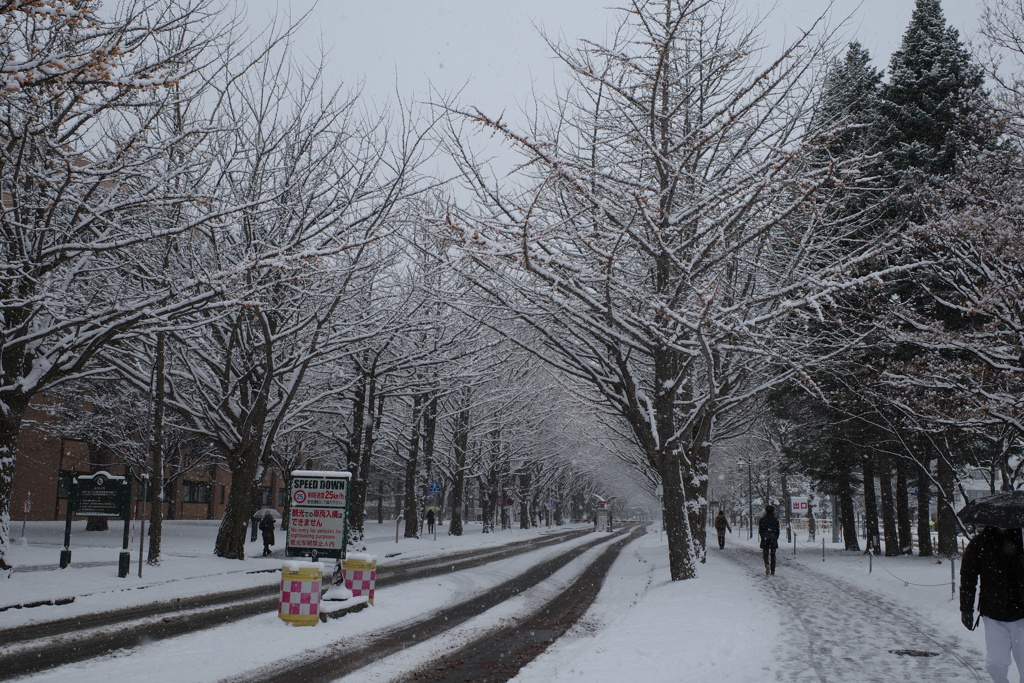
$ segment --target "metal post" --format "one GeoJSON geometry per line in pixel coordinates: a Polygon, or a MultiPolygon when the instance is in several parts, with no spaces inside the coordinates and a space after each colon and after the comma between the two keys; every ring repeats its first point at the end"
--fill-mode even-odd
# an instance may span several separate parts
{"type": "Polygon", "coordinates": [[[955,600],[957,596],[956,585],[955,562],[955,556],[950,556],[951,578],[951,599],[955,600]]]}
{"type": "Polygon", "coordinates": [[[796,556],[797,552],[797,545],[796,534],[794,533],[792,537],[794,553],[794,557],[796,556]]]}
{"type": "Polygon", "coordinates": [[[838,543],[840,539],[839,536],[839,509],[838,496],[833,495],[832,512],[832,543],[838,543]]]}
{"type": "Polygon", "coordinates": [[[873,565],[873,553],[869,552],[868,551],[869,565],[869,574],[872,573],[873,565]]]}
{"type": "Polygon", "coordinates": [[[60,554],[60,568],[65,568],[69,566],[71,562],[70,538],[73,509],[77,501],[77,488],[75,467],[72,467],[68,493],[65,524],[64,547],[60,554]]]}
{"type": "Polygon", "coordinates": [[[823,564],[825,561],[825,540],[823,537],[822,544],[822,558],[823,564]]]}
{"type": "Polygon", "coordinates": [[[132,489],[131,476],[125,478],[123,486],[127,487],[127,491],[124,495],[123,502],[122,515],[124,519],[124,523],[122,545],[122,549],[119,555],[118,570],[118,578],[126,578],[130,570],[129,534],[130,530],[131,508],[131,493],[132,489]]]}

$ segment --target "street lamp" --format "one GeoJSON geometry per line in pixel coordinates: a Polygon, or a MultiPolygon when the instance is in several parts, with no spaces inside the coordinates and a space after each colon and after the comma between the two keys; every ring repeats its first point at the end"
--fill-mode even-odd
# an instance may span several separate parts
{"type": "Polygon", "coordinates": [[[748,517],[749,525],[749,538],[752,539],[753,533],[752,527],[753,523],[752,491],[752,475],[751,462],[748,460],[745,461],[741,460],[738,463],[742,471],[742,466],[746,463],[748,474],[748,496],[749,518],[748,517]]]}

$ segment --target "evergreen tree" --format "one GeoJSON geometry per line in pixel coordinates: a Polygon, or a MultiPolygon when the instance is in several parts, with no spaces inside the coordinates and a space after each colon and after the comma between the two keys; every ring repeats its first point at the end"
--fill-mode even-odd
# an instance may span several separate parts
{"type": "MultiPolygon", "coordinates": [[[[821,158],[831,164],[876,154],[878,161],[860,165],[863,179],[838,189],[829,208],[852,221],[849,248],[856,249],[860,241],[885,232],[903,233],[925,215],[931,190],[947,181],[964,156],[988,143],[979,113],[985,105],[982,71],[960,41],[956,30],[947,26],[938,0],[918,0],[900,49],[891,58],[888,83],[882,84],[881,74],[870,64],[870,56],[860,45],[852,44],[843,61],[837,61],[826,76],[815,120],[815,131],[822,140],[821,158]]],[[[917,457],[920,467],[950,453],[913,453],[904,447],[894,456],[891,446],[924,440],[907,435],[917,428],[934,432],[933,426],[904,419],[902,401],[894,400],[883,377],[894,367],[901,367],[926,353],[913,339],[913,332],[886,320],[896,299],[934,318],[948,317],[937,300],[927,294],[934,287],[918,287],[928,273],[887,282],[879,291],[858,291],[837,299],[827,314],[836,331],[835,345],[853,337],[862,340],[858,347],[843,354],[843,361],[812,375],[815,382],[828,398],[829,407],[846,416],[838,430],[848,441],[861,441],[861,451],[875,451],[883,494],[888,494],[889,472],[903,470],[899,458],[917,457]],[[874,424],[872,443],[864,443],[865,433],[855,434],[858,425],[874,424]]],[[[955,552],[955,521],[948,503],[940,511],[940,553],[955,552]]],[[[923,256],[909,249],[894,249],[886,258],[910,260],[923,256]]],[[[904,505],[898,505],[899,528],[910,528],[904,505]]],[[[887,555],[910,546],[906,543],[886,542],[887,555]]],[[[886,518],[887,541],[895,539],[895,525],[886,518]]],[[[939,501],[951,501],[951,491],[940,491],[939,501]]],[[[882,516],[890,515],[892,506],[886,501],[882,516]]],[[[823,405],[819,420],[827,417],[829,410],[823,405]]]]}
{"type": "Polygon", "coordinates": [[[836,59],[825,74],[822,93],[816,105],[811,128],[819,147],[816,160],[823,165],[854,164],[859,171],[855,178],[837,188],[828,205],[828,211],[844,217],[853,223],[850,232],[850,250],[856,249],[862,240],[871,235],[875,211],[885,193],[878,161],[871,156],[880,150],[883,131],[880,126],[879,107],[881,99],[882,73],[872,65],[870,53],[857,42],[852,42],[843,59],[836,59]]]}
{"type": "MultiPolygon", "coordinates": [[[[887,219],[904,227],[923,222],[937,190],[952,180],[964,159],[993,144],[983,114],[987,109],[983,71],[960,40],[957,30],[947,25],[939,0],[918,0],[900,48],[891,58],[888,83],[883,86],[879,110],[885,130],[883,142],[887,175],[900,192],[887,211],[887,219]]],[[[929,374],[934,362],[931,357],[949,355],[947,350],[938,350],[914,339],[920,325],[906,325],[907,319],[924,317],[938,324],[964,324],[960,312],[947,305],[940,279],[923,270],[890,287],[889,305],[898,310],[886,326],[893,349],[885,368],[875,368],[876,375],[901,367],[929,374]]],[[[945,555],[956,555],[957,520],[952,506],[955,462],[953,450],[943,449],[925,454],[923,462],[938,458],[938,553],[945,555]]],[[[928,439],[933,443],[950,441],[948,436],[935,439],[936,425],[920,424],[933,435],[928,439]]],[[[893,404],[906,405],[906,393],[899,389],[893,404]]],[[[941,264],[944,254],[921,254],[941,264]]]]}
{"type": "MultiPolygon", "coordinates": [[[[863,491],[870,529],[877,529],[877,507],[874,503],[874,444],[886,438],[871,426],[880,423],[860,399],[860,387],[870,379],[863,376],[880,352],[873,310],[883,303],[874,289],[858,289],[837,295],[823,312],[825,320],[808,322],[810,333],[802,336],[815,347],[809,357],[832,358],[841,349],[840,360],[833,360],[807,373],[818,393],[801,397],[780,392],[774,396],[777,413],[799,423],[794,442],[786,456],[817,483],[818,489],[850,502],[840,507],[852,514],[852,499],[863,491]]],[[[815,160],[823,167],[848,167],[856,171],[837,185],[823,210],[848,225],[844,247],[851,255],[872,246],[875,240],[892,225],[884,220],[883,206],[890,192],[880,153],[885,127],[880,124],[882,73],[871,64],[871,55],[858,43],[851,43],[843,59],[835,60],[825,75],[811,126],[818,146],[815,160]]],[[[861,271],[878,266],[878,262],[887,257],[883,252],[861,266],[861,271]]],[[[856,532],[849,534],[847,549],[857,549],[856,532]]],[[[855,529],[852,518],[844,521],[844,527],[855,529]]],[[[876,532],[873,547],[878,548],[876,532]]]]}
{"type": "Polygon", "coordinates": [[[947,25],[939,0],[918,0],[911,21],[903,37],[901,47],[891,57],[888,82],[882,89],[880,111],[888,127],[885,143],[890,171],[903,180],[910,180],[921,174],[936,176],[948,175],[956,170],[957,160],[983,142],[984,136],[977,113],[985,100],[983,71],[960,40],[957,30],[947,25]]]}

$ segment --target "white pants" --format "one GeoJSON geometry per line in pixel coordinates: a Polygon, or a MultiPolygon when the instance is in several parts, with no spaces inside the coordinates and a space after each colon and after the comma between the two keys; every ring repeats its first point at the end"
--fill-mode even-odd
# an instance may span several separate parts
{"type": "Polygon", "coordinates": [[[995,683],[1009,683],[1008,672],[1011,659],[1011,654],[1017,665],[1020,683],[1024,683],[1024,620],[1009,622],[998,621],[987,617],[982,617],[987,651],[986,662],[986,669],[995,683]]]}

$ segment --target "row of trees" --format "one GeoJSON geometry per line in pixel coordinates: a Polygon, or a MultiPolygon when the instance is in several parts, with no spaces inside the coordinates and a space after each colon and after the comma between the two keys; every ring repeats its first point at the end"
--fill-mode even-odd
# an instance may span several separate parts
{"type": "Polygon", "coordinates": [[[785,386],[768,393],[760,414],[780,440],[770,450],[780,474],[807,476],[817,492],[837,497],[847,549],[859,549],[854,521],[855,509],[862,508],[869,551],[955,555],[960,524],[955,515],[955,493],[968,498],[963,476],[984,474],[991,493],[1021,486],[1019,371],[1020,216],[1017,195],[1021,179],[1021,101],[1015,76],[999,71],[999,65],[1019,66],[1024,7],[1015,2],[991,2],[986,7],[982,29],[991,55],[987,84],[985,70],[946,23],[938,0],[920,0],[886,75],[873,66],[868,52],[855,43],[826,72],[810,128],[819,140],[816,163],[823,165],[859,158],[860,182],[836,187],[823,209],[850,224],[849,247],[858,248],[883,233],[899,236],[892,250],[866,267],[894,269],[876,286],[834,296],[814,319],[796,328],[796,333],[818,358],[842,350],[831,362],[810,364],[800,386],[785,386]],[[938,548],[932,548],[931,511],[935,511],[938,548]],[[916,543],[912,521],[917,508],[916,543]]]}
{"type": "MultiPolygon", "coordinates": [[[[448,464],[448,453],[457,450],[453,479],[529,477],[568,500],[588,490],[584,448],[573,451],[576,465],[551,449],[550,417],[556,406],[529,403],[536,372],[515,376],[488,355],[514,362],[512,351],[452,305],[460,298],[436,238],[422,226],[432,182],[418,174],[430,123],[405,108],[376,116],[356,96],[324,88],[322,64],[299,63],[289,53],[290,28],[246,44],[238,27],[204,0],[136,0],[102,12],[92,0],[5,0],[0,6],[4,28],[0,123],[2,342],[0,349],[0,565],[5,567],[16,444],[29,402],[46,392],[88,412],[65,422],[109,457],[127,461],[148,474],[149,500],[164,500],[166,474],[180,477],[214,458],[231,472],[231,490],[214,551],[222,557],[241,558],[258,479],[273,464],[288,472],[314,460],[354,471],[357,532],[370,474],[384,460],[408,473],[407,533],[415,533],[419,479],[448,464]],[[519,412],[478,400],[474,393],[498,393],[501,386],[519,412]],[[458,423],[454,439],[444,430],[458,423]]],[[[150,560],[158,560],[161,505],[154,505],[150,560]]]]}
{"type": "MultiPolygon", "coordinates": [[[[998,91],[985,91],[985,70],[946,23],[939,0],[918,0],[902,44],[884,75],[857,43],[842,58],[832,59],[825,28],[814,27],[775,57],[766,57],[733,2],[632,2],[613,44],[556,49],[575,85],[524,133],[471,109],[461,115],[503,135],[524,153],[523,174],[515,185],[483,173],[465,144],[457,150],[478,191],[475,201],[447,220],[487,275],[475,281],[496,303],[543,336],[546,359],[595,393],[644,455],[631,461],[664,484],[664,511],[673,579],[690,578],[703,555],[709,453],[759,421],[773,421],[792,470],[810,476],[819,491],[839,496],[848,542],[854,545],[852,497],[863,490],[870,530],[882,514],[887,553],[911,549],[908,490],[917,488],[921,552],[930,555],[929,509],[937,510],[940,554],[955,554],[958,525],[953,504],[959,474],[979,465],[990,470],[992,490],[1018,483],[1020,471],[1020,351],[1019,284],[1020,88],[1013,76],[991,71],[998,91]]],[[[989,2],[984,29],[990,45],[1019,56],[1023,9],[1018,2],[989,2]]]]}
{"type": "MultiPolygon", "coordinates": [[[[924,511],[937,493],[941,552],[956,552],[952,492],[964,467],[986,463],[1002,485],[1018,478],[1020,348],[1018,221],[1020,87],[995,71],[996,94],[984,91],[984,72],[946,23],[938,0],[921,0],[886,76],[857,44],[836,60],[831,31],[820,21],[772,56],[735,0],[635,0],[609,44],[552,45],[570,83],[521,129],[453,101],[434,108],[436,119],[402,106],[385,116],[370,115],[356,96],[324,90],[321,65],[299,65],[288,56],[289,33],[241,48],[234,28],[200,0],[136,0],[101,18],[90,0],[1,0],[0,11],[9,26],[0,113],[4,245],[0,465],[0,562],[6,546],[16,437],[29,400],[54,388],[85,400],[130,398],[123,409],[102,405],[151,472],[152,498],[160,498],[173,444],[212,454],[232,472],[231,494],[215,548],[223,557],[241,557],[256,483],[268,465],[288,472],[313,460],[353,471],[353,528],[358,542],[372,483],[401,482],[407,537],[418,533],[427,481],[444,480],[454,534],[474,483],[489,521],[500,489],[518,488],[532,524],[548,496],[582,513],[586,497],[631,486],[608,463],[619,461],[648,494],[661,484],[672,579],[692,578],[704,556],[710,454],[758,426],[817,489],[847,499],[882,475],[882,509],[901,509],[912,480],[924,511]],[[522,159],[512,172],[485,164],[474,129],[501,136],[522,159]],[[424,176],[422,161],[437,150],[457,162],[459,183],[424,176]]],[[[985,30],[992,45],[1014,49],[1024,14],[1014,1],[992,0],[985,30]]]]}

